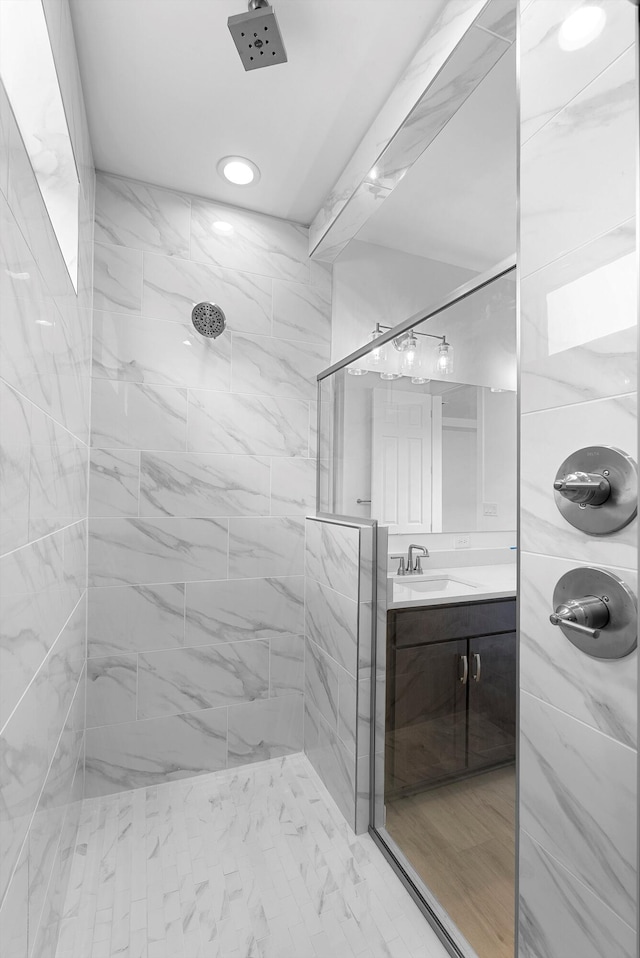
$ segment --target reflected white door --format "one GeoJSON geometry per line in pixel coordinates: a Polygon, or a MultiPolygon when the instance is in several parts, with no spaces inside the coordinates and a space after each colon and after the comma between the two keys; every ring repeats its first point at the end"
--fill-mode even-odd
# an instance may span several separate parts
{"type": "Polygon", "coordinates": [[[383,388],[373,390],[372,443],[372,517],[389,527],[389,534],[432,532],[432,396],[425,394],[387,390],[383,388]]]}

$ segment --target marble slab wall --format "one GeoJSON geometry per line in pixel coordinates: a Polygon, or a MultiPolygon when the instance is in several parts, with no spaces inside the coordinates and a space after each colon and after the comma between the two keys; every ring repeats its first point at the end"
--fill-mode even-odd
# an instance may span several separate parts
{"type": "Polygon", "coordinates": [[[637,592],[637,521],[611,536],[591,538],[565,522],[555,505],[552,487],[558,465],[575,449],[592,444],[615,445],[637,458],[636,418],[638,274],[636,241],[638,85],[635,58],[634,7],[625,0],[598,1],[607,18],[603,33],[590,45],[567,54],[558,43],[559,27],[576,6],[573,0],[531,0],[520,14],[521,146],[520,194],[521,424],[520,801],[519,958],[616,955],[625,958],[636,954],[637,718],[637,652],[614,662],[589,657],[574,648],[548,620],[555,583],[569,569],[588,564],[609,568],[637,592]]]}
{"type": "Polygon", "coordinates": [[[45,15],[80,181],[79,209],[69,214],[78,219],[79,292],[73,286],[5,91],[0,83],[0,752],[0,948],[3,958],[54,958],[83,791],[84,709],[86,644],[87,509],[93,240],[95,176],[67,0],[44,0],[45,15]]]}
{"type": "Polygon", "coordinates": [[[295,224],[101,173],[97,174],[90,491],[86,796],[94,796],[279,756],[302,748],[304,644],[304,516],[315,510],[316,374],[329,363],[331,324],[331,269],[309,261],[307,231],[295,224]],[[214,301],[226,312],[227,330],[216,340],[202,338],[191,325],[191,308],[200,301],[214,301]]]}
{"type": "Polygon", "coordinates": [[[353,525],[329,520],[308,518],[306,524],[305,592],[304,725],[304,750],[351,827],[358,833],[366,831],[368,824],[372,623],[374,530],[371,525],[353,525]]]}

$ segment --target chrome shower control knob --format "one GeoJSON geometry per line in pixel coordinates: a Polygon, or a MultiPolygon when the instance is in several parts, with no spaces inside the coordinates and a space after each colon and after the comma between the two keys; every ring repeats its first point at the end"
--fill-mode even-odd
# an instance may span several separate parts
{"type": "Polygon", "coordinates": [[[593,638],[599,638],[601,631],[609,622],[609,611],[603,598],[595,596],[587,596],[580,599],[571,599],[558,605],[554,612],[550,616],[550,620],[553,625],[563,625],[567,628],[588,635],[593,638]]]}
{"type": "Polygon", "coordinates": [[[557,471],[553,485],[556,504],[563,517],[572,525],[589,535],[600,536],[616,532],[628,525],[637,515],[637,469],[635,461],[620,449],[608,446],[589,446],[576,451],[566,458],[557,471]]]}
{"type": "Polygon", "coordinates": [[[551,624],[558,627],[569,641],[580,650],[595,658],[608,659],[625,657],[637,646],[637,605],[635,597],[627,585],[619,578],[608,571],[591,567],[579,567],[566,573],[558,580],[553,595],[553,611],[548,618],[551,624]]]}
{"type": "Polygon", "coordinates": [[[556,479],[554,483],[554,489],[571,502],[599,506],[608,500],[611,494],[611,486],[609,482],[603,475],[581,472],[567,474],[563,479],[556,479]]]}

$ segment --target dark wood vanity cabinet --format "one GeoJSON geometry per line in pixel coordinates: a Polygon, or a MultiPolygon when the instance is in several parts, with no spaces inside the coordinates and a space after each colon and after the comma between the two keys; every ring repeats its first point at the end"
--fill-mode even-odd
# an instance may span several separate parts
{"type": "Polygon", "coordinates": [[[389,796],[402,794],[512,761],[515,757],[516,681],[515,599],[390,611],[388,616],[387,679],[386,787],[389,796]]]}

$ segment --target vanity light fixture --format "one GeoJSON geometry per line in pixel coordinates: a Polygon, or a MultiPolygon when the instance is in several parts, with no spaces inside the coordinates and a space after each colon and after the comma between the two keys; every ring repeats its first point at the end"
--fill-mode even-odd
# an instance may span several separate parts
{"type": "Polygon", "coordinates": [[[232,184],[237,185],[248,185],[260,179],[260,171],[256,164],[244,157],[238,156],[225,156],[218,162],[217,167],[219,174],[232,184]]]}
{"type": "Polygon", "coordinates": [[[379,374],[381,380],[388,381],[397,380],[403,376],[399,373],[387,372],[382,372],[379,374]]]}
{"type": "Polygon", "coordinates": [[[362,376],[367,374],[368,370],[360,366],[351,366],[347,368],[347,374],[354,376],[362,376]]]}
{"type": "Polygon", "coordinates": [[[419,376],[415,376],[411,378],[411,383],[417,385],[421,385],[429,383],[430,379],[423,377],[419,376]]]}
{"type": "MultiPolygon", "coordinates": [[[[402,367],[405,374],[410,376],[417,371],[415,367],[418,347],[417,336],[436,339],[440,341],[438,349],[438,356],[435,367],[436,372],[442,375],[450,375],[453,371],[453,347],[447,342],[446,337],[413,329],[400,334],[392,340],[394,348],[399,352],[406,354],[402,367]]],[[[394,328],[378,323],[371,337],[373,342],[383,331],[394,328]]]]}
{"type": "MultiPolygon", "coordinates": [[[[367,356],[367,361],[370,366],[379,366],[383,364],[386,359],[386,346],[382,345],[372,350],[367,356]]],[[[370,342],[375,342],[382,334],[382,327],[378,323],[370,336],[370,342]]]]}
{"type": "Polygon", "coordinates": [[[597,38],[603,30],[606,22],[606,14],[603,7],[590,4],[578,8],[565,19],[559,31],[558,42],[561,49],[567,52],[572,52],[586,46],[597,38]]]}

